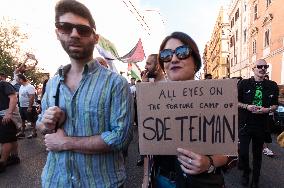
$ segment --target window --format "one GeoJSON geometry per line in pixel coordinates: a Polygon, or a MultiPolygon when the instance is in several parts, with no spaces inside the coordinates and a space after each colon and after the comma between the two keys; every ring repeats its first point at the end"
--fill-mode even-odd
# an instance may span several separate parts
{"type": "Polygon", "coordinates": [[[266,0],[266,7],[267,7],[271,4],[271,0],[266,0]]]}
{"type": "Polygon", "coordinates": [[[265,31],[265,35],[264,38],[265,36],[264,41],[264,47],[268,47],[270,44],[270,30],[269,29],[265,31]]]}
{"type": "Polygon", "coordinates": [[[239,10],[238,8],[235,14],[235,23],[239,17],[239,10]]]}
{"type": "Polygon", "coordinates": [[[246,42],[247,36],[247,30],[245,29],[243,34],[244,36],[244,44],[246,42]]]}
{"type": "Polygon", "coordinates": [[[231,67],[233,67],[233,58],[231,58],[231,67]]]}
{"type": "Polygon", "coordinates": [[[253,45],[252,48],[252,53],[255,54],[256,54],[256,40],[254,40],[252,44],[253,45]]]}
{"type": "Polygon", "coordinates": [[[257,13],[257,8],[258,10],[257,3],[254,7],[254,20],[256,20],[258,16],[257,13]]]}
{"type": "Polygon", "coordinates": [[[245,2],[244,6],[244,10],[245,12],[247,8],[247,4],[245,2]]]}
{"type": "Polygon", "coordinates": [[[236,30],[236,41],[238,41],[238,30],[236,30]]]}
{"type": "Polygon", "coordinates": [[[230,47],[234,46],[234,37],[233,35],[230,39],[230,47]]]}
{"type": "Polygon", "coordinates": [[[234,18],[232,18],[231,23],[231,29],[234,25],[234,18]]]}

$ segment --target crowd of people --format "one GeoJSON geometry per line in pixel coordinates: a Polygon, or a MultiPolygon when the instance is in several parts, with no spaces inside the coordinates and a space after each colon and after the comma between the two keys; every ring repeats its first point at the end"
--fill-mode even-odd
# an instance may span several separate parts
{"type": "Polygon", "coordinates": [[[40,106],[36,99],[37,92],[34,86],[30,84],[25,74],[27,72],[34,69],[38,62],[34,55],[27,53],[24,62],[17,65],[14,71],[13,78],[10,82],[7,82],[7,76],[4,72],[0,72],[0,84],[1,82],[0,91],[0,119],[1,117],[0,126],[0,140],[1,146],[0,173],[5,171],[7,166],[20,163],[20,159],[18,155],[18,144],[17,139],[21,139],[25,137],[25,132],[26,124],[29,123],[32,130],[31,134],[27,136],[28,139],[33,138],[37,136],[35,125],[36,125],[38,111],[36,107],[40,106]],[[28,60],[34,61],[34,65],[27,65],[28,60]]]}
{"type": "MultiPolygon", "coordinates": [[[[6,74],[0,73],[0,124],[0,142],[2,146],[0,165],[0,172],[4,171],[7,166],[19,163],[17,138],[25,138],[26,121],[30,122],[32,132],[27,138],[37,138],[37,130],[44,134],[44,141],[48,154],[41,178],[42,187],[125,187],[126,176],[125,161],[127,154],[127,148],[132,138],[132,124],[138,125],[136,95],[135,78],[131,79],[130,85],[124,77],[109,70],[107,63],[100,58],[93,58],[93,49],[98,42],[99,36],[96,31],[96,24],[88,8],[81,3],[74,0],[61,0],[55,6],[55,25],[57,38],[70,59],[70,63],[60,68],[57,74],[44,84],[44,94],[41,100],[40,109],[37,111],[35,97],[36,91],[24,74],[29,69],[23,64],[16,68],[12,84],[6,82],[6,74]],[[18,102],[21,121],[20,132],[13,118],[16,112],[18,102]],[[17,91],[17,84],[21,85],[17,91]]],[[[252,140],[253,163],[251,187],[259,187],[259,182],[263,147],[267,133],[269,133],[268,122],[270,115],[276,110],[278,103],[278,88],[275,82],[264,79],[268,66],[265,60],[261,59],[255,62],[252,68],[254,74],[253,78],[241,80],[238,84],[239,130],[239,155],[238,166],[243,172],[241,185],[248,186],[250,177],[249,146],[252,140]]],[[[172,188],[172,187],[217,188],[225,187],[223,170],[233,159],[225,155],[205,155],[183,148],[177,148],[177,155],[168,155],[140,156],[137,162],[138,167],[144,165],[144,172],[143,187],[172,188]]],[[[187,34],[183,32],[174,32],[163,39],[158,53],[149,55],[146,61],[145,71],[141,74],[142,82],[157,82],[195,80],[195,74],[201,69],[201,57],[195,41],[187,34]]],[[[205,79],[212,79],[212,75],[208,74],[205,79]]],[[[28,55],[27,58],[35,59],[34,56],[28,55]]]]}

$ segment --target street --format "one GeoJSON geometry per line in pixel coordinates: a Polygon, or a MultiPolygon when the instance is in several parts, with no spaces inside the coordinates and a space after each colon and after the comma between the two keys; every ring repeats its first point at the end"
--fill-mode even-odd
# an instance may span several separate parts
{"type": "MultiPolygon", "coordinates": [[[[45,162],[47,153],[43,144],[41,135],[37,139],[27,139],[19,140],[19,150],[21,161],[19,165],[12,166],[7,168],[5,173],[0,173],[0,188],[35,188],[40,187],[40,178],[41,172],[45,162]]],[[[276,155],[272,158],[263,155],[263,164],[261,172],[260,187],[263,188],[279,188],[283,187],[284,183],[284,149],[279,147],[277,143],[275,143],[276,138],[273,134],[273,142],[270,147],[276,155]]],[[[134,127],[134,135],[128,151],[129,152],[127,160],[127,172],[128,176],[125,188],[132,188],[141,187],[143,172],[143,167],[137,167],[136,162],[138,155],[138,144],[137,127],[134,127]]],[[[236,167],[229,172],[225,174],[226,188],[235,188],[242,187],[240,184],[241,171],[237,170],[236,167]]]]}

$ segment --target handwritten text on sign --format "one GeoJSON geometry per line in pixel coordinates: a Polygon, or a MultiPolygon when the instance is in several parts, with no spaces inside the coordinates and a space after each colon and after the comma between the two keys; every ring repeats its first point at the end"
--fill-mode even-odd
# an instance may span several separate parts
{"type": "Polygon", "coordinates": [[[180,147],[189,149],[202,154],[220,154],[235,155],[237,152],[238,125],[237,92],[237,80],[201,80],[199,81],[166,82],[154,83],[139,83],[137,86],[137,100],[139,128],[139,145],[141,154],[155,154],[172,155],[176,154],[176,148],[180,147]]]}

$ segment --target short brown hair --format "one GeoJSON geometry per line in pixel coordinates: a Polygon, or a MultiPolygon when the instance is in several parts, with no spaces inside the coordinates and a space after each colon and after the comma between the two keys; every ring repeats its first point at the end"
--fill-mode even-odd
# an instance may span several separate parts
{"type": "Polygon", "coordinates": [[[72,13],[76,15],[80,16],[88,20],[91,27],[95,29],[96,31],[96,27],[95,22],[88,8],[83,4],[75,0],[61,0],[56,4],[55,11],[55,22],[59,22],[59,17],[65,14],[66,13],[72,13]]]}

